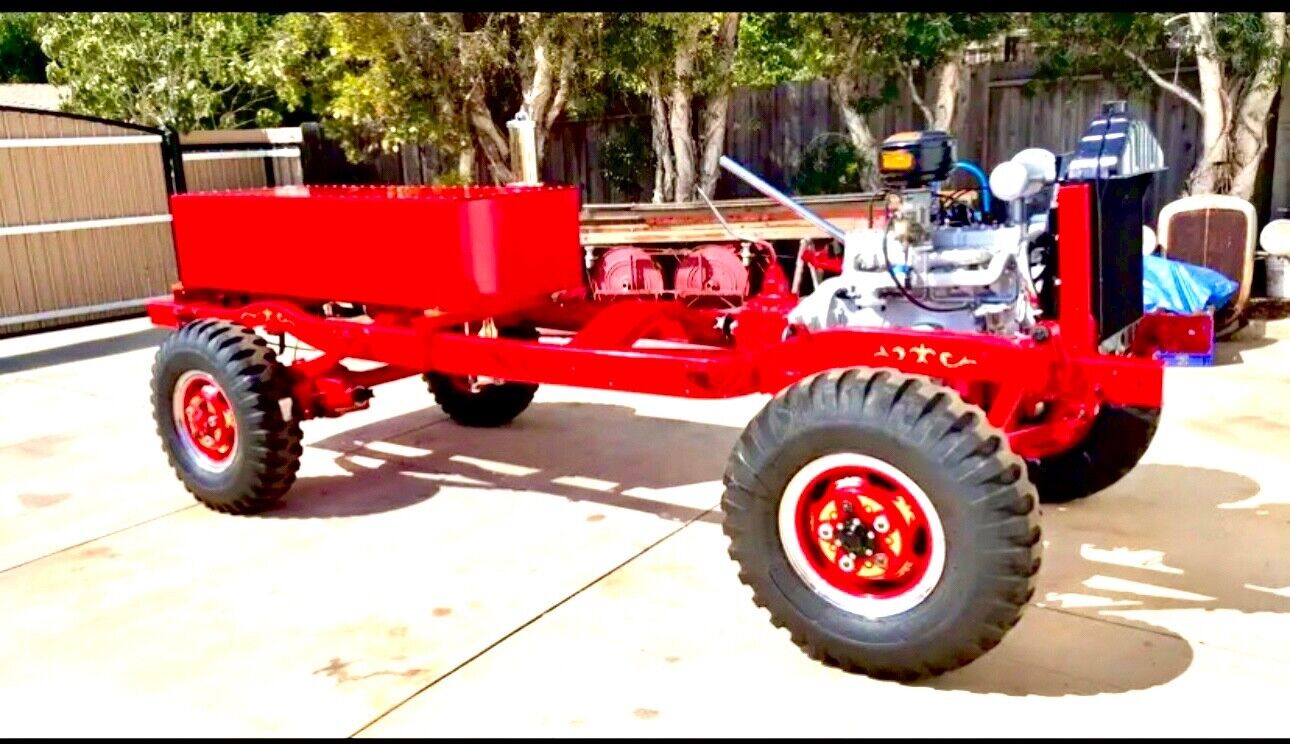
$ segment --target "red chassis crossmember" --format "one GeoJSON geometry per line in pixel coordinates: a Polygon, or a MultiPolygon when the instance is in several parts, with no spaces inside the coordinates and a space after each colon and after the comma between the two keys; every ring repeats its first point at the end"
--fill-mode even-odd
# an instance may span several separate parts
{"type": "Polygon", "coordinates": [[[1101,403],[1157,409],[1161,403],[1162,365],[1154,360],[1101,354],[1097,350],[1089,289],[1092,278],[1089,216],[1092,194],[1086,184],[1071,184],[1059,188],[1060,314],[1029,338],[893,329],[834,329],[812,332],[787,328],[786,313],[795,304],[778,265],[770,262],[762,291],[733,312],[728,335],[715,330],[722,321],[719,313],[665,301],[591,302],[583,299],[533,310],[534,317],[563,313],[575,334],[548,334],[535,341],[462,334],[462,324],[481,319],[410,312],[378,312],[370,322],[319,315],[290,300],[268,296],[233,305],[213,296],[177,288],[173,299],[151,303],[148,313],[156,324],[175,327],[199,318],[220,318],[275,334],[287,333],[324,353],[321,357],[289,367],[301,417],[331,416],[366,407],[371,385],[427,372],[699,398],[725,398],[757,393],[776,393],[797,380],[823,370],[859,366],[887,368],[940,380],[986,411],[990,422],[1007,432],[1012,450],[1024,458],[1038,458],[1064,451],[1085,436],[1101,403]],[[341,364],[347,357],[386,364],[374,370],[354,371],[341,364]],[[678,343],[637,345],[644,338],[678,343]]]}

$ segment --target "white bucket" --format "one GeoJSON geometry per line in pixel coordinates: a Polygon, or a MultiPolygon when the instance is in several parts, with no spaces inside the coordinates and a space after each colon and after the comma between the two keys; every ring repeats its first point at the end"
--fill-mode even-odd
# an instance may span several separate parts
{"type": "Polygon", "coordinates": [[[1285,299],[1290,298],[1290,256],[1268,254],[1265,259],[1266,279],[1266,292],[1268,297],[1278,299],[1285,299]]]}

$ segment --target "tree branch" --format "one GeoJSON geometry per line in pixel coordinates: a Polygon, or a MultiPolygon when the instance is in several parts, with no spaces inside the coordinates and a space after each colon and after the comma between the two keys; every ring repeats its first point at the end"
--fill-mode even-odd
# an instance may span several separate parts
{"type": "Polygon", "coordinates": [[[908,65],[902,64],[901,67],[910,92],[911,98],[914,104],[918,107],[924,118],[925,125],[931,126],[934,120],[934,116],[930,109],[926,106],[924,99],[918,90],[914,78],[912,65],[908,65]]]}
{"type": "Polygon", "coordinates": [[[1140,56],[1128,48],[1121,48],[1122,52],[1139,66],[1153,82],[1163,89],[1181,99],[1203,116],[1205,110],[1198,98],[1185,88],[1165,79],[1160,75],[1140,56]]]}
{"type": "Polygon", "coordinates": [[[568,98],[574,64],[573,42],[566,42],[562,52],[555,92],[546,113],[545,127],[549,130],[555,123],[563,111],[568,98]]]}

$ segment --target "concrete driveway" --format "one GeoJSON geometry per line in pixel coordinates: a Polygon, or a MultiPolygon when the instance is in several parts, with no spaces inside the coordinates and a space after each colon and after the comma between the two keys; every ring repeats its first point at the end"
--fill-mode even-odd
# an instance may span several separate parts
{"type": "Polygon", "coordinates": [[[1290,677],[1290,320],[1268,323],[1260,338],[1223,346],[1218,367],[1169,370],[1162,427],[1144,462],[1120,484],[1082,503],[1043,509],[1046,556],[1033,606],[1001,646],[973,665],[930,682],[907,686],[848,675],[809,660],[754,607],[725,551],[718,508],[724,458],[762,398],[699,402],[548,387],[510,428],[469,431],[447,422],[417,379],[381,387],[370,411],[308,425],[302,476],[282,508],[258,517],[228,517],[197,507],[168,469],[153,430],[147,392],[153,348],[162,335],[140,319],[0,341],[0,735],[9,736],[759,736],[1226,736],[1283,734],[1290,677]]]}

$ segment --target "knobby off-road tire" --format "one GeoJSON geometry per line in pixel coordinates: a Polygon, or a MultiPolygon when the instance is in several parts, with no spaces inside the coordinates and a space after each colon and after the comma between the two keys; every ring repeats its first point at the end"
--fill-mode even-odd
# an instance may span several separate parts
{"type": "MultiPolygon", "coordinates": [[[[724,528],[741,580],[751,588],[756,603],[769,611],[773,624],[788,629],[794,642],[815,659],[878,678],[908,681],[963,667],[995,646],[1018,621],[1033,592],[1041,548],[1035,495],[1022,460],[1010,451],[1004,435],[987,421],[981,410],[962,401],[956,393],[929,381],[885,370],[854,369],[824,373],[803,379],[775,396],[747,427],[732,452],[724,478],[724,528]],[[833,483],[859,482],[859,493],[905,493],[905,503],[927,517],[921,555],[916,534],[910,557],[927,565],[921,579],[902,593],[883,597],[881,592],[849,594],[812,569],[810,544],[813,532],[793,543],[792,526],[803,524],[786,505],[808,498],[798,484],[823,468],[850,462],[866,475],[833,483]]],[[[905,509],[890,509],[893,520],[905,509]]]]}
{"type": "Polygon", "coordinates": [[[291,395],[285,372],[266,342],[247,327],[219,320],[197,320],[181,327],[160,345],[153,368],[152,401],[159,436],[171,464],[182,482],[198,501],[215,511],[232,514],[248,514],[266,510],[278,501],[295,481],[302,452],[300,422],[285,419],[281,401],[291,395]],[[197,424],[188,423],[195,404],[197,424]]]}
{"type": "MultiPolygon", "coordinates": [[[[468,378],[431,372],[423,376],[437,404],[457,424],[470,427],[489,428],[502,426],[511,422],[530,406],[539,386],[535,384],[512,382],[499,382],[484,385],[472,392],[468,378]]],[[[506,329],[501,332],[502,337],[536,341],[540,334],[531,325],[506,329]]]]}
{"type": "Polygon", "coordinates": [[[1104,490],[1119,481],[1134,468],[1150,446],[1158,426],[1161,409],[1151,409],[1102,405],[1089,432],[1081,442],[1071,449],[1051,457],[1028,461],[1029,476],[1037,488],[1041,503],[1064,503],[1083,498],[1104,490]]]}

